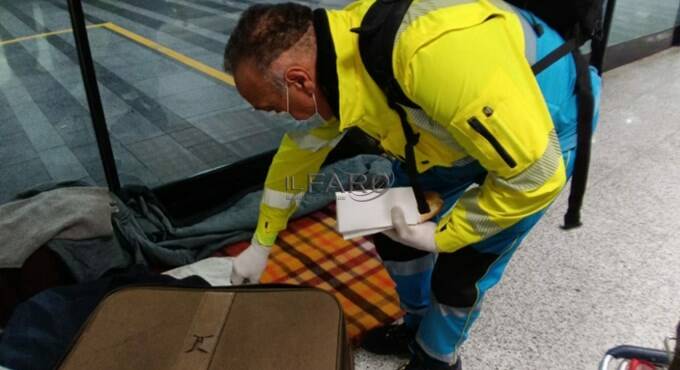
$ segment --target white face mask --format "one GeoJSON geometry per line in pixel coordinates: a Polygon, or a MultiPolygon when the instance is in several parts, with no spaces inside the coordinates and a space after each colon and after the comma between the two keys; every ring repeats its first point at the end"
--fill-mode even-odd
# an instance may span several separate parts
{"type": "Polygon", "coordinates": [[[284,120],[288,121],[291,117],[288,112],[283,111],[279,112],[273,111],[265,111],[264,114],[266,114],[268,117],[273,118],[279,120],[284,120]]]}
{"type": "MultiPolygon", "coordinates": [[[[312,96],[314,103],[315,108],[315,112],[309,117],[305,119],[298,120],[293,117],[293,119],[296,125],[295,131],[300,130],[309,130],[316,127],[323,125],[325,121],[318,111],[317,101],[313,92],[312,96]]],[[[285,86],[286,90],[286,112],[292,117],[292,114],[290,114],[290,108],[289,91],[287,83],[285,86]]]]}

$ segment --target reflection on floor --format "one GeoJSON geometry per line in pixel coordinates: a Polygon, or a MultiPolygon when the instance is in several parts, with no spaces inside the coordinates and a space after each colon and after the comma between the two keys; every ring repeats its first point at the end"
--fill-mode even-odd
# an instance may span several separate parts
{"type": "MultiPolygon", "coordinates": [[[[233,87],[102,27],[89,28],[89,36],[115,156],[124,183],[139,182],[152,186],[178,179],[275,148],[284,132],[265,117],[248,109],[233,87]]],[[[91,124],[72,35],[68,32],[56,34],[51,32],[70,28],[70,22],[63,1],[29,1],[25,2],[1,2],[0,8],[0,110],[0,202],[6,201],[17,192],[41,182],[80,179],[99,184],[105,183],[91,124]],[[12,42],[8,41],[37,33],[37,37],[12,42]]],[[[88,1],[85,7],[89,24],[95,25],[111,21],[125,29],[143,36],[216,69],[220,68],[224,46],[237,15],[247,4],[232,6],[213,1],[193,2],[110,2],[88,1]]]]}

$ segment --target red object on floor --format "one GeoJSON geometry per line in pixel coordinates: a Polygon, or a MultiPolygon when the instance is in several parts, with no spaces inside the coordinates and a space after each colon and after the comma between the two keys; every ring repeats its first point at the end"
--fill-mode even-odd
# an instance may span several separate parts
{"type": "MultiPolygon", "coordinates": [[[[392,322],[403,315],[395,289],[395,285],[384,268],[371,241],[362,237],[345,241],[336,230],[335,209],[333,205],[290,222],[287,230],[281,233],[271,253],[267,267],[261,279],[261,283],[282,283],[317,287],[333,293],[341,304],[345,314],[348,335],[356,341],[366,331],[392,322]]],[[[218,255],[235,256],[248,246],[248,241],[225,247],[218,255]]]]}
{"type": "Polygon", "coordinates": [[[655,370],[656,366],[653,364],[649,362],[643,360],[635,359],[631,359],[629,365],[629,370],[655,370]]]}
{"type": "Polygon", "coordinates": [[[235,243],[223,248],[212,256],[229,257],[233,257],[237,256],[242,252],[250,245],[250,241],[244,241],[235,243]]]}

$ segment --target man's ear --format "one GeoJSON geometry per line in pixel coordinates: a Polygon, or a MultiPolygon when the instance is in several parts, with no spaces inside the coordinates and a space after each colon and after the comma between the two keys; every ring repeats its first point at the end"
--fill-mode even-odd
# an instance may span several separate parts
{"type": "Polygon", "coordinates": [[[311,96],[315,90],[315,84],[311,77],[310,73],[302,67],[294,66],[289,68],[285,74],[285,82],[290,86],[294,86],[304,91],[307,95],[311,96]]]}

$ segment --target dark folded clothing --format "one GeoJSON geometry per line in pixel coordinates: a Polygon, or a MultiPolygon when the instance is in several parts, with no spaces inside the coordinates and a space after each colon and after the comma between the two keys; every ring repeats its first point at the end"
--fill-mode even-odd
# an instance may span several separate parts
{"type": "Polygon", "coordinates": [[[141,284],[194,287],[209,287],[208,283],[199,277],[195,276],[180,280],[168,276],[151,273],[145,267],[135,266],[126,273],[114,275],[83,284],[53,288],[38,294],[27,301],[17,306],[0,339],[0,365],[16,370],[29,369],[50,369],[55,367],[67,352],[72,342],[78,334],[81,327],[101,300],[114,290],[125,286],[141,284]]]}
{"type": "Polygon", "coordinates": [[[28,258],[20,269],[0,269],[0,327],[4,327],[13,311],[18,304],[28,299],[43,290],[58,286],[75,283],[75,280],[57,254],[46,247],[41,247],[28,258]]]}

